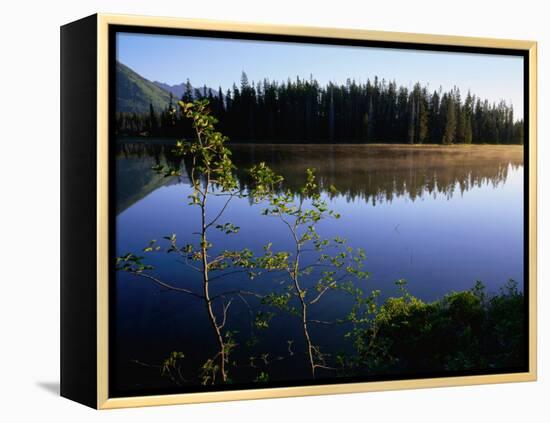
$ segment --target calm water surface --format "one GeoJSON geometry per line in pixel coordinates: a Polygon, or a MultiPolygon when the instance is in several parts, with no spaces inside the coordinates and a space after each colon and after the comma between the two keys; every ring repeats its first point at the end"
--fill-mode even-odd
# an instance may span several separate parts
{"type": "MultiPolygon", "coordinates": [[[[496,292],[509,278],[523,284],[523,150],[522,146],[420,147],[395,146],[261,145],[231,145],[240,184],[246,188],[248,181],[245,169],[263,160],[285,177],[285,188],[296,190],[305,182],[305,168],[315,168],[323,196],[334,210],[341,214],[341,219],[321,222],[317,230],[324,237],[339,236],[347,239],[349,245],[364,248],[366,255],[365,268],[372,276],[362,285],[365,290],[381,289],[383,298],[396,293],[395,280],[406,279],[409,292],[427,301],[437,299],[451,291],[470,289],[477,280],[483,281],[490,292],[496,292]],[[332,183],[340,191],[336,196],[325,191],[332,183]]],[[[116,388],[128,392],[174,386],[154,368],[172,351],[183,351],[186,355],[187,371],[193,372],[215,348],[203,304],[194,299],[165,290],[125,273],[116,273],[116,373],[113,378],[116,388]]],[[[116,255],[141,251],[150,240],[176,233],[181,244],[195,241],[199,220],[198,209],[186,206],[191,189],[185,170],[187,165],[171,155],[171,142],[164,140],[144,141],[118,140],[116,148],[116,255]],[[166,179],[149,170],[157,163],[183,167],[183,177],[166,179]]],[[[233,200],[222,220],[241,226],[240,233],[230,237],[214,232],[210,236],[213,243],[221,249],[241,249],[246,247],[259,252],[264,244],[272,241],[274,250],[289,249],[291,239],[279,220],[261,216],[262,205],[251,205],[247,199],[233,200]]],[[[256,333],[264,350],[266,346],[272,356],[288,357],[288,340],[294,340],[295,351],[301,351],[300,329],[295,318],[277,315],[268,331],[256,333]]],[[[147,254],[148,262],[155,265],[155,276],[180,286],[200,291],[200,278],[168,254],[147,254]]],[[[259,292],[270,292],[281,283],[274,276],[262,277],[252,282],[236,274],[212,285],[214,293],[234,288],[250,287],[259,292]]],[[[328,319],[343,317],[349,308],[349,298],[342,294],[334,294],[312,309],[313,318],[328,319]]],[[[325,327],[314,329],[313,337],[328,352],[346,351],[350,346],[342,338],[344,327],[325,327]]],[[[235,304],[229,324],[244,345],[252,332],[249,307],[235,304]]],[[[271,378],[284,380],[305,378],[302,354],[295,354],[293,358],[281,361],[271,378]]],[[[209,202],[211,218],[217,214],[226,199],[213,197],[209,202]]],[[[242,347],[242,358],[259,351],[242,347]]]]}

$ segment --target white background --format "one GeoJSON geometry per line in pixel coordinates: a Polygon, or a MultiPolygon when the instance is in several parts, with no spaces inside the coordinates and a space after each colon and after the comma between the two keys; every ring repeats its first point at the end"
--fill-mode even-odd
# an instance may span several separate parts
{"type": "Polygon", "coordinates": [[[120,421],[239,422],[329,421],[400,422],[410,421],[435,422],[541,422],[550,419],[550,390],[548,356],[549,293],[546,284],[549,274],[548,246],[549,226],[543,217],[549,213],[547,182],[549,178],[548,117],[550,100],[546,77],[550,72],[550,34],[545,1],[418,0],[354,1],[245,0],[193,1],[138,0],[102,1],[17,1],[3,1],[0,28],[1,33],[0,148],[0,226],[0,417],[4,422],[33,421],[120,421]],[[121,410],[97,412],[57,396],[59,375],[59,25],[97,12],[123,13],[303,25],[538,40],[539,44],[539,324],[539,382],[529,383],[359,394],[121,410]]]}

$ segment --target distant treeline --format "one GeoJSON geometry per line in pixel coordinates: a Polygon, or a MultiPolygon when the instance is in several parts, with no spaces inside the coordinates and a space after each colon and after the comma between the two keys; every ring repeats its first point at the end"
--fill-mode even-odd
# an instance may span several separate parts
{"type": "MultiPolygon", "coordinates": [[[[468,92],[464,99],[457,87],[445,93],[440,89],[432,92],[418,83],[410,90],[393,82],[387,82],[376,77],[366,83],[359,83],[350,79],[343,85],[329,84],[323,87],[315,79],[304,80],[299,78],[282,83],[268,81],[249,83],[247,76],[243,72],[239,89],[234,83],[232,90],[214,92],[206,89],[201,90],[193,89],[189,81],[181,100],[190,101],[199,98],[209,99],[213,115],[219,119],[218,129],[234,141],[249,142],[302,142],[311,143],[334,142],[372,143],[449,144],[461,143],[524,144],[524,129],[523,120],[515,120],[512,106],[502,101],[498,104],[490,103],[468,92]]],[[[137,135],[193,138],[193,131],[187,119],[183,119],[175,107],[176,99],[171,98],[170,105],[164,110],[157,111],[151,106],[148,114],[116,113],[116,130],[118,135],[137,135]]]]}

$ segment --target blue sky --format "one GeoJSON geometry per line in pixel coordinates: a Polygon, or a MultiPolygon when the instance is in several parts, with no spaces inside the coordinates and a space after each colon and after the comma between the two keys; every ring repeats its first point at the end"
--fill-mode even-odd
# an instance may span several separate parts
{"type": "Polygon", "coordinates": [[[377,75],[380,79],[395,80],[397,84],[410,87],[417,81],[433,90],[441,87],[446,91],[457,85],[464,97],[468,91],[492,102],[503,100],[514,105],[516,119],[523,114],[523,59],[518,57],[478,54],[455,53],[340,46],[206,38],[181,36],[119,33],[117,37],[117,59],[148,79],[174,85],[189,80],[195,86],[205,85],[217,89],[220,85],[225,92],[234,82],[239,85],[242,70],[246,72],[250,81],[258,81],[267,78],[273,81],[285,81],[289,78],[309,78],[310,74],[323,85],[329,82],[344,83],[349,78],[362,82],[377,75]]]}

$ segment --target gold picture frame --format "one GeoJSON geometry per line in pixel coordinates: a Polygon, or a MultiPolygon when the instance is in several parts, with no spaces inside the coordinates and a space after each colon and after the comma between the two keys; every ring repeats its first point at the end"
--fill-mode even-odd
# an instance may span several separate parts
{"type": "MultiPolygon", "coordinates": [[[[95,293],[96,345],[95,363],[96,377],[95,404],[91,401],[80,401],[99,409],[241,400],[393,390],[532,381],[537,380],[537,275],[537,152],[537,43],[533,41],[524,41],[456,36],[313,27],[272,25],[189,19],[118,15],[114,14],[96,14],[95,18],[96,42],[96,120],[96,164],[95,177],[96,185],[95,200],[96,204],[95,219],[96,236],[95,253],[96,289],[95,293]],[[528,372],[469,376],[461,376],[322,385],[285,387],[209,392],[112,398],[108,393],[109,366],[109,214],[109,173],[108,158],[109,118],[109,29],[111,25],[122,26],[126,25],[155,28],[195,29],[257,34],[284,35],[307,37],[327,37],[346,40],[363,40],[450,46],[521,50],[528,53],[529,68],[528,83],[529,105],[528,126],[529,182],[529,253],[528,259],[529,275],[528,285],[529,325],[529,368],[528,372]]],[[[63,395],[77,400],[67,387],[64,394],[63,395]]]]}

